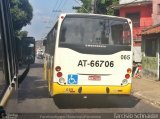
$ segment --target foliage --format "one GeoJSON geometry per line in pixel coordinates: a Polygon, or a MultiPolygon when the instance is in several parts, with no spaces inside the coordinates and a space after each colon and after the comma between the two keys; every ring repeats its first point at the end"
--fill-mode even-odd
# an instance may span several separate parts
{"type": "MultiPolygon", "coordinates": [[[[119,0],[95,0],[95,6],[96,8],[94,13],[101,14],[115,15],[114,14],[114,9],[112,9],[112,5],[118,5],[119,4],[119,0]]],[[[75,7],[75,8],[77,11],[78,12],[86,13],[86,9],[88,12],[91,12],[91,4],[92,0],[82,0],[80,1],[84,4],[80,7],[75,7]]]]}
{"type": "Polygon", "coordinates": [[[28,25],[26,24],[30,24],[30,22],[33,16],[33,9],[28,0],[10,0],[10,9],[12,17],[14,30],[17,32],[20,30],[21,30],[22,27],[28,25]]]}
{"type": "Polygon", "coordinates": [[[20,31],[18,34],[18,35],[20,39],[24,37],[27,37],[28,33],[28,31],[20,31]]]}
{"type": "Polygon", "coordinates": [[[145,76],[149,76],[153,78],[156,77],[157,77],[158,63],[158,58],[156,57],[152,57],[144,56],[146,57],[142,57],[142,61],[143,73],[145,76]]]}
{"type": "Polygon", "coordinates": [[[80,7],[74,9],[78,10],[77,11],[77,12],[82,13],[86,13],[91,11],[91,0],[82,0],[80,1],[84,4],[80,7]]]}
{"type": "Polygon", "coordinates": [[[112,0],[112,2],[107,8],[107,14],[110,15],[115,15],[115,10],[114,12],[113,6],[115,6],[119,4],[119,0],[112,0]]]}
{"type": "Polygon", "coordinates": [[[142,58],[142,65],[144,69],[153,70],[157,70],[158,68],[158,64],[157,66],[158,62],[158,58],[156,57],[146,57],[148,56],[142,58]]]}

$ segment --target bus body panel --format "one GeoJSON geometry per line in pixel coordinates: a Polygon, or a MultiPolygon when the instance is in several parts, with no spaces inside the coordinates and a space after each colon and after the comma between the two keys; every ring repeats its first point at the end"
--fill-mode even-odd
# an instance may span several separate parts
{"type": "Polygon", "coordinates": [[[108,85],[104,86],[106,85],[99,86],[93,85],[95,86],[91,85],[85,85],[81,86],[73,85],[61,85],[58,83],[52,83],[53,86],[51,90],[55,91],[51,93],[53,94],[50,95],[54,96],[60,94],[124,94],[129,95],[131,92],[131,84],[128,84],[124,86],[106,86],[108,85]],[[80,91],[81,89],[81,93],[80,91]],[[109,91],[106,91],[107,90],[109,91]]]}
{"type": "Polygon", "coordinates": [[[125,61],[121,60],[121,55],[132,55],[130,52],[124,51],[115,54],[111,56],[88,55],[76,53],[73,50],[74,57],[72,54],[69,49],[65,49],[64,53],[62,48],[62,52],[58,51],[61,55],[57,55],[55,59],[55,64],[56,64],[54,68],[53,75],[54,75],[52,84],[50,84],[54,86],[50,89],[53,91],[52,95],[61,94],[130,94],[131,92],[131,78],[127,79],[128,81],[127,85],[122,84],[122,82],[125,78],[126,73],[127,75],[127,70],[128,68],[132,69],[132,63],[129,61],[125,61]],[[113,67],[91,67],[87,65],[89,63],[86,63],[87,67],[79,66],[78,68],[78,64],[80,60],[86,60],[83,58],[86,58],[88,62],[89,61],[102,61],[105,59],[106,61],[110,61],[111,59],[115,62],[113,67]],[[65,83],[60,83],[59,80],[60,78],[57,77],[57,71],[55,71],[56,66],[61,66],[61,71],[63,75],[61,78],[63,77],[65,79],[65,83]],[[77,76],[77,83],[72,82],[71,83],[69,78],[70,75],[77,76]],[[96,75],[100,76],[100,79],[89,79],[89,76],[98,76],[96,75]],[[82,88],[82,93],[78,92],[79,88],[82,88]],[[107,93],[105,88],[109,88],[109,92],[107,93]],[[126,67],[123,62],[127,63],[126,67]],[[125,73],[120,73],[123,72],[125,73]]]}
{"type": "MultiPolygon", "coordinates": [[[[127,74],[127,70],[128,68],[132,68],[132,63],[128,60],[121,59],[121,56],[126,55],[130,56],[132,55],[131,52],[123,51],[116,53],[112,55],[91,55],[78,53],[72,50],[66,48],[64,49],[59,48],[57,52],[60,54],[58,55],[57,53],[55,60],[55,67],[58,66],[62,67],[61,68],[61,72],[63,73],[63,76],[62,76],[65,80],[66,85],[71,85],[67,83],[69,82],[68,76],[74,74],[72,75],[77,75],[77,82],[79,82],[75,85],[115,85],[120,86],[122,82],[123,79],[125,79],[125,75],[127,74]],[[100,76],[101,79],[96,81],[96,79],[94,80],[89,80],[89,76],[93,76],[96,75],[100,76]],[[113,61],[113,67],[112,64],[111,64],[113,61]]],[[[56,75],[57,75],[55,72],[54,77],[54,82],[59,82],[59,80],[56,75]]],[[[128,79],[128,82],[131,83],[131,81],[132,80],[128,79]]]]}

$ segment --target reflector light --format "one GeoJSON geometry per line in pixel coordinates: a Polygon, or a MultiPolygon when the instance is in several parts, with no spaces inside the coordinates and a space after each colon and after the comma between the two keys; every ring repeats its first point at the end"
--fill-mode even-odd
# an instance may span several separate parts
{"type": "Polygon", "coordinates": [[[61,16],[61,19],[64,19],[64,16],[61,16]]]}
{"type": "Polygon", "coordinates": [[[130,76],[131,75],[127,74],[125,76],[126,79],[130,78],[130,76]]]}
{"type": "Polygon", "coordinates": [[[125,85],[129,82],[128,81],[127,79],[123,79],[122,82],[123,85],[125,85]]]}
{"type": "Polygon", "coordinates": [[[55,69],[56,71],[60,71],[61,69],[60,65],[59,67],[58,65],[55,69]]]}
{"type": "Polygon", "coordinates": [[[128,68],[127,71],[127,73],[131,73],[131,68],[128,68]]]}
{"type": "Polygon", "coordinates": [[[57,75],[57,77],[62,77],[63,74],[60,72],[58,72],[57,75]]]}
{"type": "Polygon", "coordinates": [[[64,78],[60,78],[59,81],[61,83],[65,83],[65,79],[64,78]]]}

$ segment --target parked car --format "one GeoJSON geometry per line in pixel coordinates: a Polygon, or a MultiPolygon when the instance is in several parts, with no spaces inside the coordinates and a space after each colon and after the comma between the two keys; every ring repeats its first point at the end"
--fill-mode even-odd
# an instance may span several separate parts
{"type": "Polygon", "coordinates": [[[44,54],[43,50],[39,49],[38,48],[36,55],[38,59],[43,59],[44,55],[44,54]]]}

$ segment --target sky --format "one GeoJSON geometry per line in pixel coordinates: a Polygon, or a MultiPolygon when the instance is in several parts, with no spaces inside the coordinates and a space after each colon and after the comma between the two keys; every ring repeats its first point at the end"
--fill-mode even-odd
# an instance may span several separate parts
{"type": "Polygon", "coordinates": [[[49,31],[50,31],[59,15],[62,12],[74,12],[76,11],[71,8],[74,6],[78,6],[80,5],[78,1],[77,3],[78,0],[29,0],[29,1],[33,8],[33,19],[31,20],[31,24],[25,27],[24,26],[22,30],[24,30],[28,31],[28,36],[36,37],[34,38],[37,40],[43,40],[49,31]],[[55,12],[56,11],[58,12],[55,12]]]}

